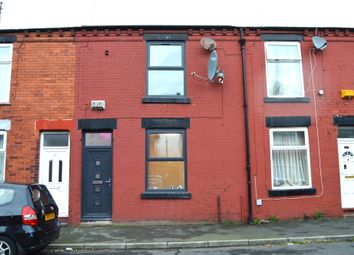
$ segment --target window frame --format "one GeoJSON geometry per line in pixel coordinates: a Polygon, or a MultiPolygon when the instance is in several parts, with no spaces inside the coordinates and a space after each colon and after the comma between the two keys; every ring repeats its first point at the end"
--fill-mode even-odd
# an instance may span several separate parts
{"type": "Polygon", "coordinates": [[[3,146],[4,147],[0,148],[0,152],[3,152],[4,154],[4,160],[3,164],[4,166],[3,173],[3,177],[4,178],[0,179],[0,183],[4,182],[5,181],[6,165],[6,156],[7,140],[7,132],[5,131],[0,131],[0,135],[3,135],[4,139],[3,142],[3,146]]]}
{"type": "Polygon", "coordinates": [[[267,98],[283,99],[292,98],[304,98],[305,96],[304,80],[303,73],[302,55],[301,52],[301,43],[297,41],[266,41],[264,44],[265,59],[266,73],[267,98]],[[268,64],[270,63],[298,63],[299,67],[299,73],[300,77],[299,78],[301,89],[301,95],[271,95],[270,89],[271,87],[269,83],[270,83],[270,77],[268,64]],[[297,59],[268,59],[267,52],[267,48],[271,45],[296,46],[299,58],[297,59]]]}
{"type": "Polygon", "coordinates": [[[146,129],[146,142],[145,140],[146,147],[145,152],[146,150],[145,161],[145,192],[152,193],[184,193],[188,191],[187,163],[186,133],[186,129],[165,129],[162,128],[158,129],[146,129]],[[184,162],[184,189],[149,189],[149,161],[158,162],[165,162],[169,161],[184,162]],[[183,144],[182,153],[182,157],[150,157],[150,134],[176,134],[182,134],[182,140],[183,144]]]}
{"type": "MultiPolygon", "coordinates": [[[[10,55],[9,53],[10,59],[8,60],[0,60],[0,65],[9,65],[9,70],[8,77],[5,78],[8,78],[9,82],[7,85],[8,85],[8,91],[7,98],[5,98],[5,101],[1,101],[0,99],[0,104],[9,104],[10,102],[11,84],[12,68],[13,48],[13,44],[4,43],[0,43],[0,48],[5,48],[9,47],[10,55]]],[[[1,80],[1,76],[0,78],[1,80]]]]}
{"type": "Polygon", "coordinates": [[[312,186],[311,166],[310,149],[308,133],[308,128],[306,127],[295,127],[291,128],[270,128],[269,133],[270,145],[270,149],[271,171],[271,180],[272,190],[293,190],[310,189],[312,186]],[[272,153],[273,155],[273,150],[285,150],[283,149],[292,150],[301,150],[306,149],[307,163],[308,171],[309,185],[305,186],[296,186],[276,187],[274,185],[274,173],[273,158],[272,153]],[[290,132],[303,131],[304,133],[305,145],[297,146],[273,146],[274,142],[273,137],[274,132],[280,132],[278,131],[286,132],[290,132]]]}
{"type": "MultiPolygon", "coordinates": [[[[186,94],[186,64],[185,57],[186,59],[185,48],[185,42],[183,41],[165,41],[155,40],[153,41],[148,41],[147,43],[147,47],[146,70],[146,98],[148,98],[167,99],[167,100],[172,98],[175,99],[184,99],[187,97],[186,94]],[[149,79],[149,71],[183,71],[183,94],[179,95],[153,95],[149,94],[149,86],[150,88],[149,79]],[[176,45],[181,46],[181,66],[151,66],[150,63],[150,55],[151,57],[150,48],[152,46],[158,46],[161,45],[171,45],[175,46],[176,45]]],[[[146,102],[150,101],[147,99],[146,102]]],[[[181,103],[183,102],[178,102],[181,103]]]]}

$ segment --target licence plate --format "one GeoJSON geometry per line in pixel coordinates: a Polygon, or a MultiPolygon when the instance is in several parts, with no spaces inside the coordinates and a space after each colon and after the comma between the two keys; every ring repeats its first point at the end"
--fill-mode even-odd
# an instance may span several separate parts
{"type": "Polygon", "coordinates": [[[48,221],[55,218],[55,213],[53,212],[51,213],[45,214],[45,221],[48,221]]]}

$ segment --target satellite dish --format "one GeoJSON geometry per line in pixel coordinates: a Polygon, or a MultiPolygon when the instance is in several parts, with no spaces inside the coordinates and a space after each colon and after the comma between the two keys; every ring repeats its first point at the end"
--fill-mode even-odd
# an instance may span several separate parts
{"type": "Polygon", "coordinates": [[[314,36],[312,39],[313,44],[315,48],[322,51],[323,50],[327,47],[327,40],[325,38],[318,36],[314,36]]]}
{"type": "Polygon", "coordinates": [[[213,50],[210,55],[208,63],[208,77],[209,81],[213,81],[213,80],[217,74],[218,70],[218,58],[216,50],[213,50]]]}
{"type": "Polygon", "coordinates": [[[216,49],[217,44],[216,43],[214,39],[207,37],[203,37],[205,38],[202,38],[200,42],[202,47],[206,50],[210,50],[209,51],[216,49]]]}

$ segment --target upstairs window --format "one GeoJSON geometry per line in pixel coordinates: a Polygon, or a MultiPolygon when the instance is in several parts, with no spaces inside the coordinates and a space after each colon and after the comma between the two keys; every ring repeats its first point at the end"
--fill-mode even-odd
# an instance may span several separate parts
{"type": "Polygon", "coordinates": [[[152,41],[148,43],[147,77],[147,96],[158,96],[181,97],[185,97],[185,75],[184,46],[184,42],[156,42],[152,41]]]}
{"type": "Polygon", "coordinates": [[[12,54],[13,48],[12,44],[0,44],[0,104],[3,103],[9,103],[10,99],[10,90],[11,76],[12,58],[12,54]]]}
{"type": "Polygon", "coordinates": [[[8,134],[4,131],[0,131],[0,182],[3,182],[5,178],[5,172],[6,154],[6,136],[8,134]]]}
{"type": "Polygon", "coordinates": [[[266,61],[267,83],[267,93],[269,97],[304,97],[304,91],[302,67],[301,50],[299,42],[266,42],[265,45],[266,61]]]}

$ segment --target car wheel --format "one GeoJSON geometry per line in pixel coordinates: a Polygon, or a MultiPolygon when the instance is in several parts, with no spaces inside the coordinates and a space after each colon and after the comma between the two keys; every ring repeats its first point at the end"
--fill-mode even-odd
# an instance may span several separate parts
{"type": "Polygon", "coordinates": [[[17,253],[16,246],[14,242],[10,239],[6,237],[0,236],[0,255],[16,255],[17,253]]]}

